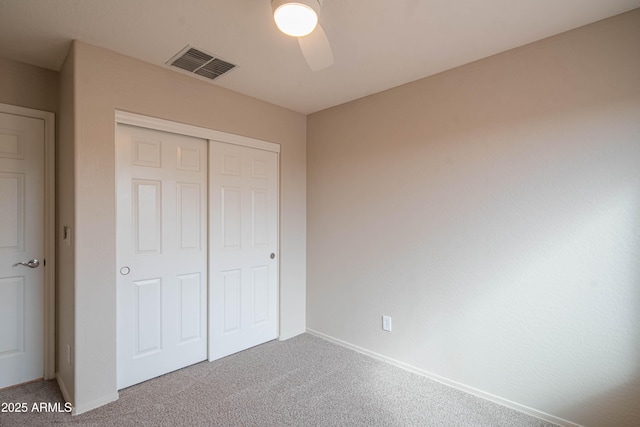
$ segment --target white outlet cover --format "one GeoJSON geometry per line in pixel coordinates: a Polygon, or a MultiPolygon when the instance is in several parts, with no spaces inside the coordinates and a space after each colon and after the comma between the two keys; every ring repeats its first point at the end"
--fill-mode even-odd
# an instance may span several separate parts
{"type": "Polygon", "coordinates": [[[392,320],[390,316],[383,315],[382,318],[382,328],[383,330],[391,332],[392,330],[392,320]]]}

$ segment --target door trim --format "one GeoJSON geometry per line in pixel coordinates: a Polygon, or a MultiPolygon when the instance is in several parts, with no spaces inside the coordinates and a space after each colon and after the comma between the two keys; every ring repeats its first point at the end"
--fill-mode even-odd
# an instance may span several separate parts
{"type": "Polygon", "coordinates": [[[270,142],[200,127],[142,115],[118,110],[115,110],[115,120],[116,124],[124,124],[142,127],[151,129],[209,140],[213,140],[223,142],[280,153],[280,144],[270,142]]]}
{"type": "Polygon", "coordinates": [[[44,211],[45,220],[44,229],[44,253],[46,264],[43,275],[44,279],[44,317],[43,375],[46,380],[55,378],[55,333],[56,329],[55,298],[55,268],[56,264],[55,253],[55,113],[0,103],[0,113],[43,120],[44,124],[44,176],[45,180],[44,187],[44,211]]]}

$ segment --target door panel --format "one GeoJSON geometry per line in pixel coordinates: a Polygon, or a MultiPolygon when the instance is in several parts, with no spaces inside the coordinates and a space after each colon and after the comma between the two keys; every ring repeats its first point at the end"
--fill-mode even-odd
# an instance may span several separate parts
{"type": "Polygon", "coordinates": [[[29,381],[43,377],[44,325],[43,315],[44,283],[44,120],[0,113],[0,388],[29,381]],[[28,261],[36,258],[40,265],[35,268],[15,264],[28,261]]]}
{"type": "Polygon", "coordinates": [[[118,389],[123,388],[206,359],[207,355],[207,235],[207,144],[205,140],[126,125],[117,125],[117,203],[118,317],[118,389]]]}
{"type": "Polygon", "coordinates": [[[210,342],[209,359],[213,360],[277,338],[278,264],[277,252],[278,242],[278,155],[272,152],[214,141],[210,141],[211,158],[210,191],[211,215],[210,256],[211,276],[210,301],[210,342]]]}
{"type": "Polygon", "coordinates": [[[133,282],[135,291],[135,296],[133,308],[134,314],[134,334],[136,346],[134,356],[136,358],[163,350],[162,349],[162,284],[161,279],[153,279],[133,282]]]}
{"type": "Polygon", "coordinates": [[[5,357],[18,354],[24,352],[24,324],[25,312],[24,289],[24,277],[8,278],[0,279],[0,322],[3,326],[2,333],[0,336],[0,354],[5,357]]]}
{"type": "Polygon", "coordinates": [[[161,249],[160,245],[162,239],[161,224],[162,188],[161,181],[132,179],[133,188],[134,228],[134,243],[136,250],[136,254],[161,254],[161,249]]]}
{"type": "Polygon", "coordinates": [[[203,305],[204,298],[202,285],[203,279],[199,273],[178,276],[178,307],[179,311],[178,315],[179,323],[179,344],[187,343],[202,338],[203,334],[202,326],[204,323],[203,313],[198,309],[203,305]]]}
{"type": "Polygon", "coordinates": [[[205,230],[201,230],[200,212],[202,211],[202,202],[199,197],[202,191],[199,184],[181,183],[177,183],[177,207],[178,241],[181,249],[186,249],[201,250],[201,237],[205,230]]]}
{"type": "Polygon", "coordinates": [[[24,174],[20,174],[4,173],[0,172],[0,193],[3,202],[0,206],[0,216],[3,220],[0,224],[0,250],[7,251],[22,251],[24,247],[24,201],[25,197],[24,180],[24,174]]]}

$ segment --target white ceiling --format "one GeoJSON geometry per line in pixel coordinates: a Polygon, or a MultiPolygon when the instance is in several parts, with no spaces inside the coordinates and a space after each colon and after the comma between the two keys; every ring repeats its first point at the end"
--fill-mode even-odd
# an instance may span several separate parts
{"type": "Polygon", "coordinates": [[[73,38],[162,66],[187,44],[217,55],[239,67],[211,83],[303,113],[310,113],[424,77],[599,20],[640,7],[640,0],[324,0],[320,21],[332,45],[335,61],[332,67],[314,72],[309,69],[295,39],[280,33],[273,22],[269,0],[0,0],[0,57],[6,58],[55,70],[60,68],[73,38]]]}

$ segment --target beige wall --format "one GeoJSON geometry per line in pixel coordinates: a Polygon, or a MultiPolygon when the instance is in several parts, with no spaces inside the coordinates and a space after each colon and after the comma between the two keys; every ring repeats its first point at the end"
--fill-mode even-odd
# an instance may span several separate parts
{"type": "Polygon", "coordinates": [[[114,111],[118,109],[269,141],[281,144],[281,233],[280,334],[284,339],[305,331],[306,189],[306,116],[198,80],[161,67],[154,66],[102,49],[77,42],[71,47],[75,55],[75,141],[74,145],[75,181],[75,403],[79,413],[113,399],[116,390],[115,229],[115,200],[114,111]]]}
{"type": "Polygon", "coordinates": [[[75,63],[75,51],[70,51],[59,74],[60,97],[56,163],[56,233],[57,237],[56,248],[57,263],[56,294],[57,331],[56,338],[56,369],[59,383],[65,398],[75,402],[74,384],[75,380],[73,365],[75,357],[71,357],[71,365],[67,359],[68,353],[67,345],[75,350],[75,294],[74,289],[75,275],[75,245],[69,245],[62,241],[62,230],[65,225],[75,230],[75,181],[74,177],[75,109],[75,91],[74,87],[75,63]]]}
{"type": "Polygon", "coordinates": [[[29,108],[52,112],[58,112],[58,99],[59,89],[57,72],[5,59],[0,58],[0,103],[9,104],[29,108]]]}
{"type": "Polygon", "coordinates": [[[310,329],[433,374],[448,381],[534,410],[589,426],[636,425],[640,422],[640,125],[640,9],[592,25],[309,116],[307,138],[308,197],[307,325],[310,329]],[[381,331],[381,314],[393,316],[393,333],[381,331]]]}

